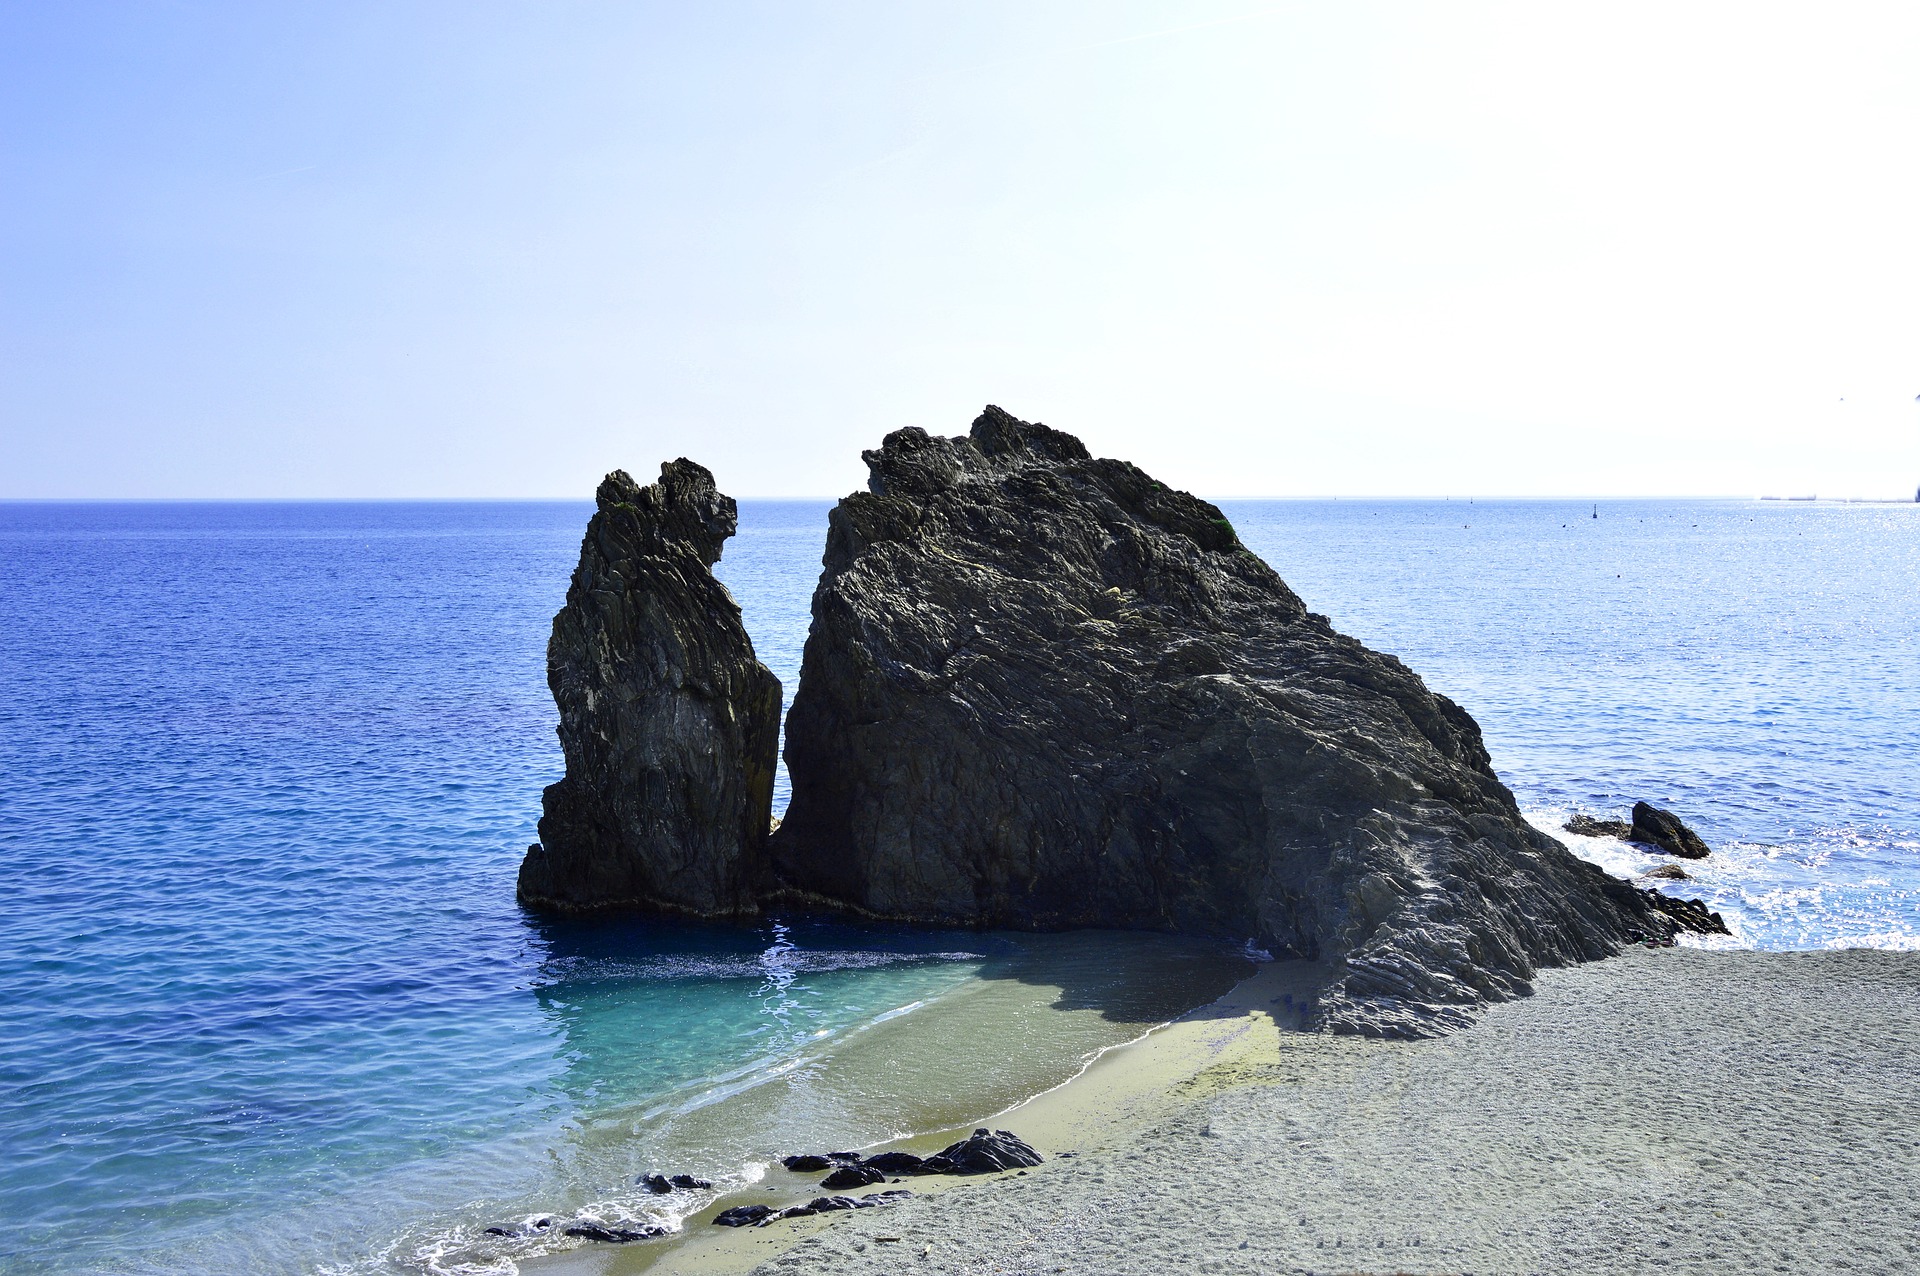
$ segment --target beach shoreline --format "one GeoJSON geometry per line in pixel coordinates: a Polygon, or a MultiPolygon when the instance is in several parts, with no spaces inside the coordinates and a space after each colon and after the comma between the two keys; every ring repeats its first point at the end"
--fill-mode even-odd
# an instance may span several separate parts
{"type": "Polygon", "coordinates": [[[1920,1270],[1920,1143],[1910,1099],[1920,1088],[1920,954],[1871,950],[1776,953],[1683,949],[1633,950],[1613,960],[1541,972],[1535,996],[1493,1007],[1470,1029],[1427,1042],[1377,1041],[1297,1031],[1288,1003],[1310,992],[1320,972],[1305,963],[1269,963],[1217,1001],[1099,1059],[1077,1078],[995,1119],[1046,1153],[1048,1162],[1026,1174],[908,1181],[919,1197],[884,1208],[729,1231],[696,1218],[677,1245],[582,1249],[521,1265],[529,1273],[887,1272],[1466,1271],[1920,1270]]]}
{"type": "MultiPolygon", "coordinates": [[[[984,1119],[989,1127],[1009,1129],[1044,1152],[1048,1165],[1071,1162],[1186,1103],[1178,1089],[1199,1070],[1240,1053],[1268,1003],[1290,995],[1303,1004],[1324,980],[1324,970],[1310,962],[1264,963],[1220,997],[1126,1042],[1103,1050],[1073,1077],[984,1119]]],[[[725,1208],[745,1204],[792,1205],[825,1193],[823,1188],[782,1181],[770,1190],[729,1193],[687,1219],[684,1232],[666,1245],[587,1246],[519,1262],[521,1272],[546,1276],[631,1276],[644,1271],[658,1274],[743,1272],[778,1256],[848,1215],[829,1215],[737,1229],[711,1226],[711,1218],[725,1208]]],[[[1001,1179],[1027,1176],[1012,1172],[979,1177],[919,1176],[868,1190],[906,1187],[925,1202],[1001,1179]]],[[[862,1150],[898,1149],[927,1155],[968,1134],[974,1126],[955,1126],[862,1150]]],[[[882,1225],[893,1207],[870,1213],[882,1225]]]]}

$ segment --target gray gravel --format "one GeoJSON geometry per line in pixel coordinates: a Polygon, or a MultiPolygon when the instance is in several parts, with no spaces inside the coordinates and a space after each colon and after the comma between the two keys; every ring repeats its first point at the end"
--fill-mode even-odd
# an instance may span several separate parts
{"type": "Polygon", "coordinates": [[[1157,1120],[1022,1177],[1003,1177],[851,1218],[801,1242],[757,1272],[1094,1273],[1257,1272],[1920,1272],[1920,954],[1867,951],[1777,954],[1681,950],[1636,951],[1616,960],[1541,973],[1536,997],[1495,1007],[1476,1027],[1433,1042],[1379,1042],[1286,1032],[1260,1017],[1256,1045],[1199,1073],[1157,1120]]]}

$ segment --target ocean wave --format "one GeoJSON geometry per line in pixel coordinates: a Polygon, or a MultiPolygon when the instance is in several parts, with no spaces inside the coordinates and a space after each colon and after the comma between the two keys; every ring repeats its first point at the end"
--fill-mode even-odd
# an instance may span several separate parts
{"type": "Polygon", "coordinates": [[[1920,948],[1920,890],[1901,884],[1914,881],[1917,844],[1892,830],[1857,826],[1813,828],[1781,841],[1730,840],[1717,846],[1705,860],[1678,860],[1617,839],[1573,834],[1561,827],[1572,811],[1564,806],[1525,809],[1529,822],[1563,842],[1572,851],[1609,872],[1684,898],[1701,898],[1726,921],[1732,936],[1689,936],[1683,941],[1695,947],[1794,950],[1861,947],[1908,951],[1920,948]],[[1645,877],[1656,866],[1679,864],[1689,877],[1681,881],[1645,877]]]}

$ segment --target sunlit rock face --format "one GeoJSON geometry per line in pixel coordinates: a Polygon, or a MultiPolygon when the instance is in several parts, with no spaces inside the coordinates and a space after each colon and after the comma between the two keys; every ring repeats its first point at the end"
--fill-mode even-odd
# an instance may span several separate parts
{"type": "Polygon", "coordinates": [[[1093,458],[1076,438],[989,407],[962,438],[901,429],[866,454],[871,487],[834,509],[786,746],[793,802],[773,843],[774,870],[791,894],[878,918],[1011,928],[1124,927],[1253,938],[1273,951],[1328,960],[1334,979],[1313,1013],[1334,1030],[1414,1036],[1463,1023],[1474,1006],[1524,992],[1537,966],[1603,957],[1628,940],[1669,937],[1675,928],[1629,884],[1609,877],[1527,824],[1493,770],[1472,717],[1395,659],[1336,632],[1239,540],[1221,511],[1120,461],[1093,458]]]}
{"type": "Polygon", "coordinates": [[[684,458],[663,465],[658,482],[644,486],[617,470],[602,482],[564,607],[555,617],[548,653],[548,679],[559,710],[566,777],[545,790],[539,843],[528,849],[517,891],[523,904],[557,911],[638,910],[716,917],[752,915],[766,886],[767,843],[781,704],[781,684],[756,658],[736,603],[710,570],[736,528],[736,503],[716,490],[711,472],[684,458]]]}

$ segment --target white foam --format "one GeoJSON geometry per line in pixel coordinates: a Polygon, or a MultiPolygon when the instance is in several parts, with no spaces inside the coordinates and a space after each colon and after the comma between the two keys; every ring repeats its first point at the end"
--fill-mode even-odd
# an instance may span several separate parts
{"type": "MultiPolygon", "coordinates": [[[[1884,838],[1853,828],[1813,829],[1797,835],[1791,843],[1731,841],[1716,847],[1708,859],[1684,861],[1688,881],[1645,880],[1674,896],[1700,897],[1726,921],[1732,936],[1681,936],[1679,942],[1691,947],[1802,950],[1859,947],[1904,951],[1920,950],[1920,925],[1913,920],[1915,891],[1902,885],[1898,873],[1889,874],[1888,856],[1910,855],[1920,847],[1908,839],[1884,838]]],[[[1619,877],[1641,878],[1652,868],[1675,861],[1618,839],[1571,834],[1561,827],[1569,812],[1562,807],[1525,810],[1529,823],[1563,842],[1571,851],[1619,877]]]]}
{"type": "Polygon", "coordinates": [[[927,1004],[925,1000],[917,1000],[908,1004],[882,1013],[874,1017],[870,1022],[870,1026],[875,1025],[905,1016],[927,1004]]]}

